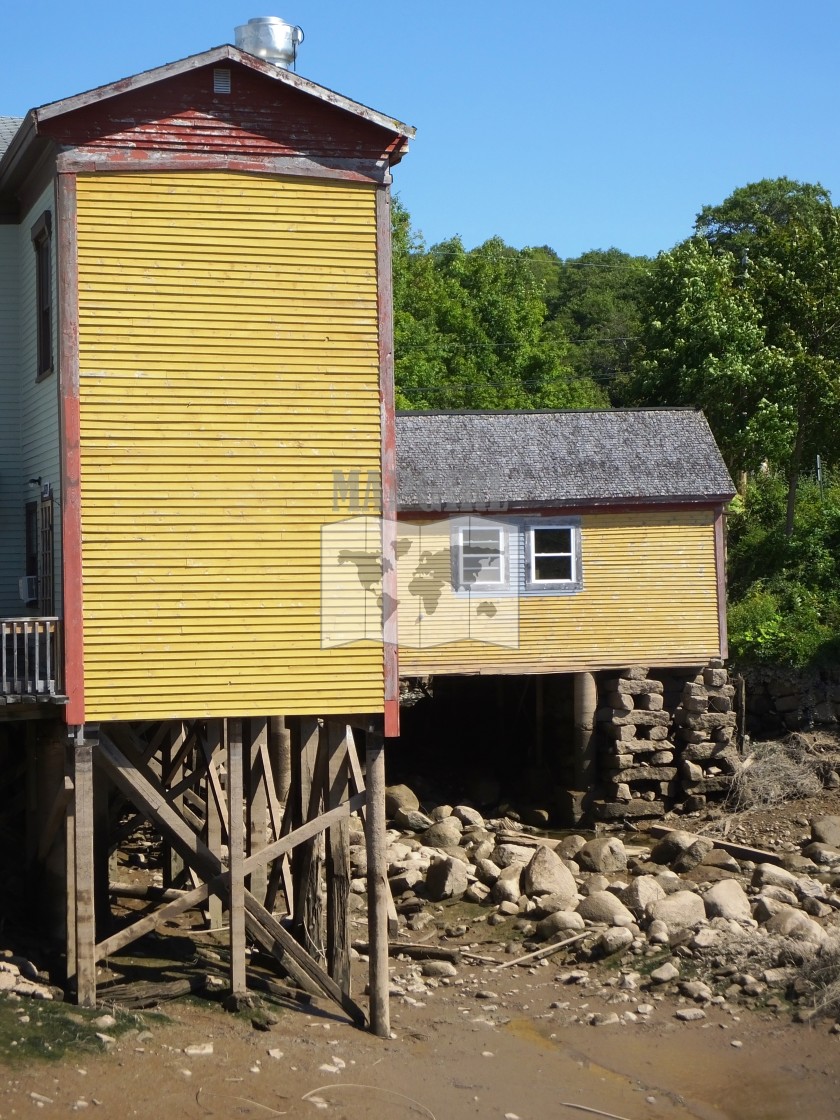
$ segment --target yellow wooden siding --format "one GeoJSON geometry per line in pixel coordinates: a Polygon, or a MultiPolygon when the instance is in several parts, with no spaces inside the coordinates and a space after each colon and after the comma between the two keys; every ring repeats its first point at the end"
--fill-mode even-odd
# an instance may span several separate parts
{"type": "MultiPolygon", "coordinates": [[[[593,669],[637,663],[655,665],[703,663],[720,652],[714,542],[714,517],[711,511],[661,513],[641,512],[622,514],[591,514],[581,518],[583,589],[578,593],[548,596],[519,597],[519,648],[464,639],[416,649],[421,601],[409,586],[413,576],[410,564],[400,568],[399,620],[401,673],[515,672],[517,665],[544,672],[593,669]]],[[[451,587],[443,590],[433,615],[422,623],[424,642],[462,627],[463,599],[453,594],[451,587]]],[[[449,577],[450,563],[424,531],[424,546],[434,558],[438,577],[449,577]]],[[[449,534],[444,528],[439,544],[447,545],[449,534]]]]}
{"type": "Polygon", "coordinates": [[[333,510],[333,470],[379,471],[380,449],[375,193],[371,187],[229,173],[129,174],[78,177],[80,399],[86,718],[91,721],[259,713],[311,714],[383,710],[382,648],[373,640],[335,649],[320,648],[320,530],[348,513],[333,510]]]}

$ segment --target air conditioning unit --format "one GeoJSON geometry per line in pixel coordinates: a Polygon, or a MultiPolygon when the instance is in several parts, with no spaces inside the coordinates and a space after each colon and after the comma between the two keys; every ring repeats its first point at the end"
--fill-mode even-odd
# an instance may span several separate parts
{"type": "Polygon", "coordinates": [[[38,578],[34,575],[30,575],[19,578],[19,597],[21,601],[28,605],[37,602],[38,596],[38,578]]]}

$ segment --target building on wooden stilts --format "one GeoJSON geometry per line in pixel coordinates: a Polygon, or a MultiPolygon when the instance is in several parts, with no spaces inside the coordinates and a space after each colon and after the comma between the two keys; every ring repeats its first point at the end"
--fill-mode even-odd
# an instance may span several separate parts
{"type": "Polygon", "coordinates": [[[691,408],[582,411],[401,413],[397,415],[400,670],[406,677],[433,678],[438,713],[434,738],[444,743],[449,766],[465,758],[475,777],[500,764],[511,799],[517,776],[530,775],[531,788],[522,794],[552,808],[559,824],[660,814],[676,802],[724,791],[735,767],[733,687],[726,682],[725,509],[735,490],[704,416],[691,408]],[[448,720],[457,730],[449,741],[443,726],[448,720]]]}
{"type": "Polygon", "coordinates": [[[406,151],[413,129],[303,78],[257,44],[271,22],[296,49],[298,30],[264,19],[241,40],[246,48],[223,46],[30,111],[23,120],[0,118],[0,715],[4,735],[23,736],[30,765],[30,857],[42,872],[55,925],[58,893],[66,894],[67,963],[81,1004],[96,1003],[98,963],[161,922],[197,905],[230,913],[231,988],[245,989],[246,938],[274,956],[297,982],[337,1000],[358,1023],[365,1018],[349,992],[347,911],[347,816],[364,808],[370,844],[372,1029],[387,1034],[386,881],[382,861],[384,739],[399,730],[394,621],[363,642],[325,643],[320,615],[324,528],[347,518],[348,501],[370,518],[394,517],[395,487],[390,239],[390,171],[406,151]],[[166,901],[134,926],[113,930],[107,924],[107,814],[115,801],[154,824],[165,840],[166,901]],[[323,848],[330,871],[325,915],[315,891],[323,848]],[[297,937],[275,915],[283,897],[297,937]]]}

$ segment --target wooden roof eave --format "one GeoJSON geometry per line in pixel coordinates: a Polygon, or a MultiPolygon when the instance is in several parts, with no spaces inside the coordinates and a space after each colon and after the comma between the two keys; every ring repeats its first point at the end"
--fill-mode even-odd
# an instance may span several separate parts
{"type": "Polygon", "coordinates": [[[736,494],[732,492],[718,494],[674,495],[651,497],[624,498],[509,501],[503,498],[488,498],[486,503],[461,502],[456,498],[450,498],[442,507],[438,502],[434,508],[427,504],[399,504],[397,517],[461,514],[473,512],[486,517],[533,513],[582,513],[587,511],[604,512],[635,509],[717,508],[728,504],[736,494]]]}

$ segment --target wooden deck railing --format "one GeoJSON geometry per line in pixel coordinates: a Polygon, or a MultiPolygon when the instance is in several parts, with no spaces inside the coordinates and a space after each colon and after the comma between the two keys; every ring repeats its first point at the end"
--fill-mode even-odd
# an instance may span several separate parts
{"type": "Polygon", "coordinates": [[[56,617],[0,618],[0,697],[39,697],[60,696],[63,692],[61,621],[56,617]]]}

